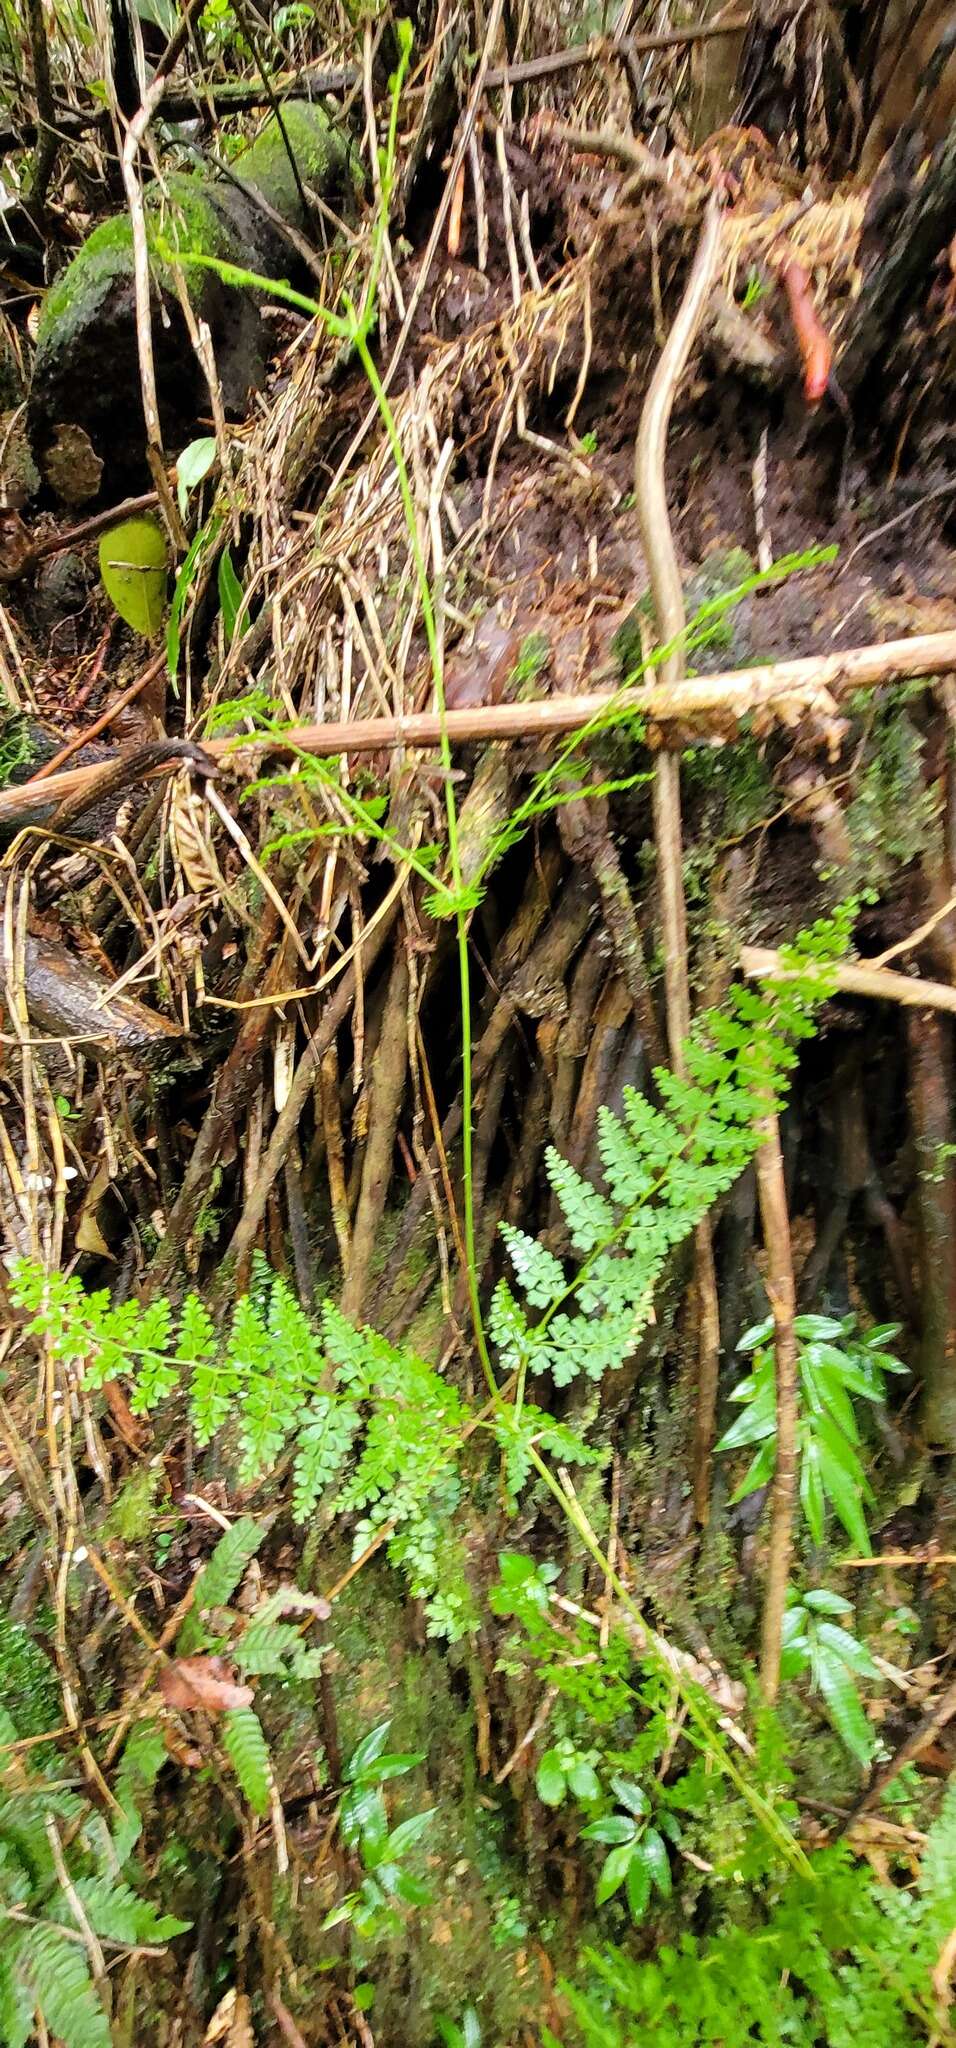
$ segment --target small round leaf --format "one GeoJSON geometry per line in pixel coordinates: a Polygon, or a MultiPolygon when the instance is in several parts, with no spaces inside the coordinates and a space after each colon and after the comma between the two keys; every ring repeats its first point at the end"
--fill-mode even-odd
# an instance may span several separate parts
{"type": "Polygon", "coordinates": [[[166,542],[157,522],[146,517],[124,520],[109,530],[100,541],[99,558],[102,582],[117,613],[132,629],[147,639],[153,639],[161,628],[164,613],[167,572],[166,542]]]}

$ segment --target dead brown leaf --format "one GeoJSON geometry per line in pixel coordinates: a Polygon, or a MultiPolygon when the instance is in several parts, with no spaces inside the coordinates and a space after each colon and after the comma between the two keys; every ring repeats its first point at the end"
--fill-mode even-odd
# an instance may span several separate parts
{"type": "Polygon", "coordinates": [[[211,1655],[197,1655],[171,1661],[160,1673],[159,1686],[166,1704],[180,1711],[203,1710],[214,1714],[251,1705],[254,1697],[252,1687],[235,1682],[233,1668],[225,1658],[211,1655]]]}

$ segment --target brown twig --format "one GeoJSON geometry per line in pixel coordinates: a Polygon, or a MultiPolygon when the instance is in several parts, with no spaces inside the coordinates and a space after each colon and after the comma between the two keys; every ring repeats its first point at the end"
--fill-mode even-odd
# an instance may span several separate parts
{"type": "Polygon", "coordinates": [[[58,773],[64,763],[76,753],[96,739],[113,721],[118,714],[139,696],[142,692],[162,671],[165,664],[165,653],[161,652],[154,657],[143,672],[86,728],[69,741],[29,778],[28,786],[48,780],[58,773]]]}
{"type": "Polygon", "coordinates": [[[906,1765],[913,1762],[934,1743],[956,1713],[956,1680],[952,1680],[934,1706],[930,1708],[889,1761],[875,1772],[868,1785],[854,1804],[838,1832],[842,1834],[877,1801],[906,1765]]]}
{"type": "MultiPolygon", "coordinates": [[[[661,641],[669,649],[661,663],[662,686],[680,696],[684,687],[686,609],[667,503],[665,466],[668,428],[676,392],[707,310],[720,261],[721,201],[715,193],[708,202],[701,236],[681,305],[657,364],[645,399],[635,450],[635,494],[652,599],[661,641]]],[[[678,1076],[686,1073],[686,1042],[691,1027],[684,889],[679,766],[677,753],[663,751],[654,777],[654,820],[664,948],[668,1038],[672,1065],[678,1076]]],[[[708,1520],[711,1457],[716,1407],[720,1338],[716,1279],[709,1219],[703,1218],[695,1230],[695,1274],[698,1312],[698,1374],[693,1474],[695,1509],[700,1524],[708,1520]]]]}
{"type": "MultiPolygon", "coordinates": [[[[322,1059],[349,1012],[355,995],[358,963],[354,961],[324,1006],[319,1024],[303,1050],[283,1108],[278,1115],[254,1185],[249,1194],[226,1254],[226,1267],[242,1259],[252,1248],[265,1213],[268,1195],[282,1166],[322,1059]]],[[[370,923],[362,939],[361,969],[365,974],[380,954],[392,930],[399,907],[397,898],[377,923],[370,923]]]]}
{"type": "Polygon", "coordinates": [[[488,72],[484,81],[484,91],[549,78],[567,70],[611,58],[626,62],[629,55],[643,55],[689,47],[694,44],[738,33],[748,26],[748,14],[742,14],[707,23],[655,33],[642,33],[627,38],[601,37],[591,39],[588,43],[524,61],[488,72]]]}
{"type": "Polygon", "coordinates": [[[362,1177],[353,1226],[349,1262],[341,1300],[342,1313],[353,1323],[361,1322],[372,1280],[372,1263],[388,1193],[395,1137],[405,1091],[408,1060],[407,1006],[408,970],[404,949],[400,946],[390,975],[381,1027],[371,1074],[368,1114],[368,1140],[362,1165],[362,1177]]]}

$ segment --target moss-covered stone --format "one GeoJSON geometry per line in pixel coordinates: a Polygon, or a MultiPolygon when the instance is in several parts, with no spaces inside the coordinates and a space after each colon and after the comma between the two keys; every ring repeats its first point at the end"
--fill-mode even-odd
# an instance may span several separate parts
{"type": "Polygon", "coordinates": [[[309,225],[299,185],[329,198],[346,196],[354,178],[353,161],[345,136],[333,127],[323,110],[306,101],[287,101],[281,110],[283,134],[275,118],[267,123],[257,140],[237,160],[234,167],[243,182],[254,186],[289,225],[304,231],[309,225]],[[290,149],[300,176],[297,182],[290,157],[290,149]]]}
{"type": "MultiPolygon", "coordinates": [[[[131,483],[143,465],[145,443],[136,332],[133,235],[126,212],[99,224],[49,291],[42,310],[28,409],[29,433],[42,470],[57,428],[67,422],[83,429],[103,463],[110,485],[131,483]]],[[[153,323],[154,360],[163,437],[173,449],[192,437],[206,389],[189,340],[166,248],[234,263],[273,277],[289,270],[289,246],[249,194],[204,172],[174,172],[146,192],[146,217],[154,303],[164,316],[153,323]]],[[[240,413],[265,370],[256,297],[228,287],[211,271],[194,266],[186,270],[187,289],[197,314],[209,324],[227,408],[240,413]]],[[[322,109],[292,100],[282,110],[282,127],[296,158],[301,183],[337,204],[346,200],[355,175],[350,147],[322,109]]],[[[235,169],[243,184],[255,188],[282,219],[301,232],[309,225],[283,134],[274,116],[254,143],[236,159],[235,169]]]]}

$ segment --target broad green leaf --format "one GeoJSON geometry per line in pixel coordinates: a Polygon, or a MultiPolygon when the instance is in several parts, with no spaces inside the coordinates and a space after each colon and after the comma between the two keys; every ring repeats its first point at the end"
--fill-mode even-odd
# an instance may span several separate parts
{"type": "Polygon", "coordinates": [[[227,545],[219,558],[217,580],[224,634],[227,646],[232,642],[243,601],[243,591],[233,565],[230,551],[227,545]]]}
{"type": "Polygon", "coordinates": [[[426,1883],[409,1872],[396,1868],[394,1879],[389,1888],[402,1902],[411,1906],[420,1907],[429,1903],[432,1897],[431,1889],[426,1883]]]}
{"type": "Polygon", "coordinates": [[[745,1473],[731,1497],[730,1505],[734,1505],[762,1487],[768,1484],[773,1475],[776,1459],[776,1431],[760,1446],[745,1473]]]}
{"type": "Polygon", "coordinates": [[[803,1437],[800,1461],[800,1494],[803,1511],[812,1540],[818,1547],[823,1542],[825,1523],[825,1499],[820,1470],[818,1446],[812,1436],[807,1431],[803,1437]]]}
{"type": "Polygon", "coordinates": [[[363,1768],[362,1779],[375,1784],[406,1774],[425,1760],[425,1752],[385,1754],[363,1768]]]}
{"type": "Polygon", "coordinates": [[[596,1889],[596,1905],[601,1906],[618,1890],[625,1880],[631,1860],[635,1853],[637,1845],[630,1842],[612,1848],[606,1859],[596,1889]]]}
{"type": "Polygon", "coordinates": [[[340,1816],[340,1831],[347,1846],[353,1847],[361,1840],[384,1845],[387,1835],[387,1821],[382,1795],[375,1786],[363,1782],[351,1787],[344,1796],[340,1816]]]}
{"type": "Polygon", "coordinates": [[[836,1341],[844,1335],[843,1324],[830,1317],[809,1314],[797,1316],[794,1325],[795,1334],[802,1343],[816,1341],[836,1341]]]}
{"type": "Polygon", "coordinates": [[[821,1588],[809,1591],[802,1595],[802,1604],[813,1612],[831,1615],[852,1614],[853,1610],[851,1602],[829,1589],[821,1588]]]}
{"type": "Polygon", "coordinates": [[[587,1802],[599,1799],[601,1790],[597,1774],[589,1762],[576,1762],[568,1774],[569,1788],[576,1799],[587,1802]]]}
{"type": "Polygon", "coordinates": [[[258,1718],[251,1707],[230,1709],[222,1718],[222,1733],[223,1745],[229,1757],[244,1795],[254,1812],[262,1818],[268,1813],[270,1804],[270,1771],[268,1747],[258,1718]]]}
{"type": "Polygon", "coordinates": [[[185,519],[187,513],[189,492],[197,486],[208,473],[216,459],[217,445],[214,437],[202,437],[191,442],[182,452],[178,459],[176,467],[178,503],[181,515],[185,519]]]}
{"type": "Polygon", "coordinates": [[[167,554],[165,538],[158,523],[146,516],[121,521],[102,537],[99,548],[100,573],[104,587],[118,615],[135,631],[147,639],[155,638],[161,627],[164,613],[167,572],[167,554]]]}
{"type": "Polygon", "coordinates": [[[631,1919],[638,1924],[645,1913],[650,1897],[652,1880],[651,1871],[643,1852],[643,1843],[636,1848],[631,1858],[626,1875],[626,1893],[631,1919]]]}
{"type": "Polygon", "coordinates": [[[851,1676],[844,1661],[819,1645],[813,1656],[813,1674],[819,1689],[825,1700],[835,1727],[845,1745],[864,1768],[873,1755],[874,1737],[851,1676]]]}
{"type": "Polygon", "coordinates": [[[352,1781],[360,1777],[365,1771],[384,1751],[391,1724],[390,1718],[379,1725],[360,1741],[345,1766],[344,1775],[346,1779],[352,1781]]]}
{"type": "Polygon", "coordinates": [[[622,1805],[633,1815],[644,1816],[649,1810],[649,1802],[646,1794],[641,1786],[616,1774],[611,1780],[611,1785],[615,1795],[622,1805]]]}
{"type": "Polygon", "coordinates": [[[422,1836],[427,1829],[437,1809],[431,1808],[414,1815],[399,1824],[389,1835],[387,1844],[389,1856],[395,1858],[402,1856],[410,1846],[422,1836]]]}
{"type": "Polygon", "coordinates": [[[831,1622],[822,1621],[817,1625],[816,1634],[818,1642],[839,1657],[853,1670],[865,1676],[878,1677],[879,1672],[867,1647],[845,1629],[831,1622]]]}
{"type": "Polygon", "coordinates": [[[588,1824],[581,1832],[581,1839],[593,1840],[606,1845],[619,1845],[634,1840],[637,1832],[635,1819],[626,1815],[614,1814],[602,1817],[588,1824]]]}
{"type": "Polygon", "coordinates": [[[768,1341],[773,1335],[773,1319],[769,1316],[761,1322],[748,1328],[738,1341],[736,1348],[738,1353],[749,1353],[768,1341]]]}
{"type": "Polygon", "coordinates": [[[641,1855],[653,1882],[662,1896],[669,1897],[672,1889],[671,1869],[666,1847],[662,1837],[655,1828],[649,1828],[644,1834],[641,1844],[641,1855]]]}
{"type": "Polygon", "coordinates": [[[535,1782],[539,1799],[547,1806],[556,1807],[562,1803],[566,1792],[566,1776],[560,1752],[553,1749],[544,1753],[537,1766],[535,1782]]]}
{"type": "Polygon", "coordinates": [[[823,1487],[847,1533],[863,1555],[871,1555],[871,1546],[861,1504],[863,1474],[853,1469],[857,1462],[834,1426],[829,1424],[826,1418],[820,1418],[817,1430],[820,1476],[823,1487]]]}

